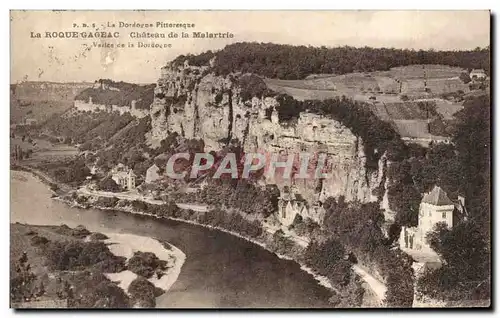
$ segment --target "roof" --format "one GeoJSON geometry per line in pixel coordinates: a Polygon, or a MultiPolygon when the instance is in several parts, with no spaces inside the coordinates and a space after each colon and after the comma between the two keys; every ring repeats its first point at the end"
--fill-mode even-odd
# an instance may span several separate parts
{"type": "Polygon", "coordinates": [[[470,72],[473,73],[484,73],[486,72],[482,69],[474,69],[470,72]]]}
{"type": "Polygon", "coordinates": [[[422,203],[426,203],[431,204],[436,206],[453,205],[454,205],[452,201],[449,198],[444,190],[438,186],[435,186],[431,192],[425,194],[422,200],[422,203]]]}

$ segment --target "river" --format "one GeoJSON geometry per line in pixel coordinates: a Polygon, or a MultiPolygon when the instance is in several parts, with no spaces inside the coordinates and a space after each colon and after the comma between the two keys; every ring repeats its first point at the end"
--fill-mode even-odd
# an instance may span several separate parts
{"type": "Polygon", "coordinates": [[[96,209],[82,209],[70,207],[61,202],[51,199],[51,193],[47,186],[27,172],[11,171],[11,223],[18,222],[39,225],[53,225],[66,224],[71,227],[82,225],[92,231],[127,233],[146,236],[169,242],[183,251],[187,257],[178,279],[167,293],[157,298],[157,307],[174,308],[212,308],[216,307],[231,308],[318,308],[329,307],[328,300],[331,293],[324,287],[319,285],[312,276],[301,270],[299,265],[291,261],[280,259],[275,255],[254,244],[220,231],[171,220],[163,220],[117,211],[104,211],[96,209]]]}

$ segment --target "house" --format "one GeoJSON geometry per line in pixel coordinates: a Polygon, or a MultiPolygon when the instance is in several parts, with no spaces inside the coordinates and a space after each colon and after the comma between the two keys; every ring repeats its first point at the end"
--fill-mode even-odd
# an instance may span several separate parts
{"type": "Polygon", "coordinates": [[[291,225],[295,219],[296,216],[299,215],[304,219],[308,218],[319,224],[322,224],[325,214],[325,210],[319,202],[309,206],[306,200],[300,197],[300,195],[284,190],[281,195],[278,202],[278,218],[281,224],[285,226],[291,225]]]}
{"type": "Polygon", "coordinates": [[[136,187],[136,176],[132,169],[130,169],[126,166],[120,163],[111,171],[112,179],[119,185],[124,189],[130,191],[135,189],[136,187]]]}
{"type": "Polygon", "coordinates": [[[37,124],[37,120],[34,118],[26,118],[25,120],[25,124],[29,126],[29,125],[33,125],[37,124]]]}
{"type": "Polygon", "coordinates": [[[437,223],[444,222],[449,228],[453,227],[454,217],[455,205],[449,198],[443,189],[436,185],[430,192],[425,194],[420,204],[419,210],[418,223],[418,227],[402,227],[399,241],[400,245],[403,250],[410,250],[422,252],[422,253],[435,254],[429,245],[426,240],[426,235],[433,230],[434,227],[437,223]]]}
{"type": "Polygon", "coordinates": [[[469,75],[471,79],[485,79],[487,76],[484,70],[482,69],[473,69],[470,73],[470,75],[469,75]]]}
{"type": "Polygon", "coordinates": [[[145,183],[150,184],[148,183],[152,183],[162,178],[162,173],[160,168],[155,164],[148,168],[146,172],[145,183]]]}

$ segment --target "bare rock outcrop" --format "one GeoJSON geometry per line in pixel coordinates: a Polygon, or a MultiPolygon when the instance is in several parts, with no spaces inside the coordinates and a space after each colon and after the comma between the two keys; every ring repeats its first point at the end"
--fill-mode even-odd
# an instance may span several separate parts
{"type": "MultiPolygon", "coordinates": [[[[246,152],[279,153],[283,155],[305,152],[316,154],[327,154],[326,168],[329,176],[326,180],[297,179],[287,180],[277,185],[281,187],[287,185],[296,189],[308,202],[321,201],[331,196],[335,197],[344,196],[347,201],[358,200],[364,202],[377,201],[378,197],[373,193],[385,185],[385,175],[386,159],[383,155],[375,171],[367,171],[363,142],[341,123],[325,116],[303,111],[295,123],[286,125],[279,122],[277,109],[279,105],[277,99],[271,96],[249,97],[238,84],[238,79],[249,74],[233,74],[226,76],[217,76],[210,72],[209,66],[190,66],[186,63],[181,66],[168,65],[162,69],[162,74],[155,91],[155,98],[150,111],[152,123],[152,138],[160,140],[166,138],[169,133],[178,132],[182,137],[203,139],[205,143],[205,151],[219,150],[230,140],[238,139],[246,152]]],[[[266,178],[265,183],[278,183],[271,178],[266,178]]]]}

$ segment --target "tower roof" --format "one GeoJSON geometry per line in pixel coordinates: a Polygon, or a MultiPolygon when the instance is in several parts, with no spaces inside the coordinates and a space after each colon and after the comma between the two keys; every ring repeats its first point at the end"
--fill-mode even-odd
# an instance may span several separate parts
{"type": "Polygon", "coordinates": [[[436,206],[453,205],[453,203],[449,198],[446,193],[441,187],[437,186],[435,186],[432,190],[431,192],[425,194],[422,200],[422,203],[426,203],[431,204],[436,206]]]}

